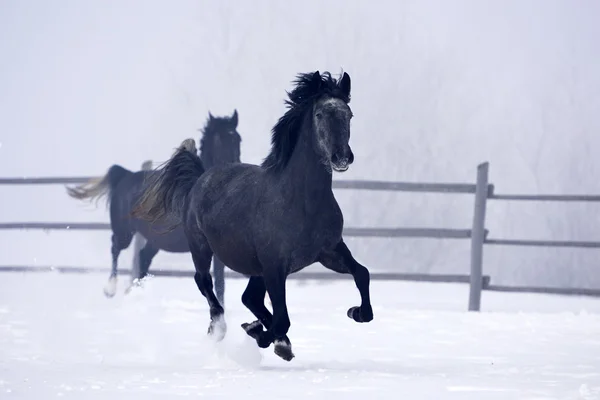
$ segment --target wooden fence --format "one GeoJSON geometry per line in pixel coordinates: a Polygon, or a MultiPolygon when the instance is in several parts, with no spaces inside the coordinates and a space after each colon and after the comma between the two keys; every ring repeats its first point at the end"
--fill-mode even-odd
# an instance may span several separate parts
{"type": "MultiPolygon", "coordinates": [[[[384,273],[372,273],[372,279],[385,279],[442,282],[468,282],[470,286],[468,304],[468,311],[479,311],[481,307],[481,294],[482,290],[535,292],[580,295],[600,296],[600,290],[568,288],[511,287],[492,285],[489,277],[483,275],[483,245],[562,247],[581,248],[600,248],[600,242],[588,241],[522,240],[512,239],[490,239],[485,228],[486,207],[489,200],[518,201],[600,202],[600,195],[499,195],[494,193],[494,186],[488,182],[489,163],[485,162],[477,167],[475,184],[450,183],[389,182],[385,181],[355,180],[333,181],[334,189],[436,193],[470,194],[475,196],[473,217],[470,229],[426,228],[367,228],[345,227],[344,236],[353,237],[408,238],[471,239],[470,275],[443,275],[384,273]]],[[[28,222],[0,223],[0,229],[86,230],[110,230],[110,223],[79,223],[57,222],[50,223],[28,222]]],[[[0,185],[23,185],[78,184],[86,182],[93,177],[37,177],[35,178],[0,178],[0,185]]],[[[38,268],[11,266],[0,266],[0,271],[39,271],[52,269],[64,272],[87,272],[89,268],[58,267],[38,268]]],[[[153,275],[172,276],[184,276],[191,275],[192,271],[156,271],[153,275]]],[[[142,246],[143,237],[135,241],[133,269],[137,268],[137,256],[142,246]]],[[[300,273],[297,277],[304,279],[327,279],[327,275],[321,274],[300,273]]],[[[241,277],[228,272],[227,277],[232,278],[241,277]]],[[[150,168],[151,162],[145,162],[143,168],[150,168]]]]}

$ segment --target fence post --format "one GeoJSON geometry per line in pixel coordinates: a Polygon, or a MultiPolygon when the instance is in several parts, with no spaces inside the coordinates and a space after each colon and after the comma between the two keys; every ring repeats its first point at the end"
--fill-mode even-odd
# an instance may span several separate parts
{"type": "MultiPolygon", "coordinates": [[[[134,280],[139,277],[139,255],[140,251],[145,245],[146,241],[143,236],[136,232],[133,239],[133,258],[131,278],[131,284],[133,284],[134,280]]],[[[147,159],[142,165],[141,170],[152,170],[152,161],[147,159]]]]}
{"type": "Polygon", "coordinates": [[[483,253],[483,246],[485,239],[485,222],[486,206],[488,194],[488,182],[489,162],[481,163],[477,168],[477,176],[475,197],[474,212],[471,235],[470,283],[469,304],[469,311],[480,311],[482,285],[483,253]]]}

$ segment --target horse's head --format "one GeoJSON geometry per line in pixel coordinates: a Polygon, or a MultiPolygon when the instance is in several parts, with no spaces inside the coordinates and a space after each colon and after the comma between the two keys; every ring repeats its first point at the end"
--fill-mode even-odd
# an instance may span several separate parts
{"type": "MultiPolygon", "coordinates": [[[[349,144],[350,134],[350,121],[353,115],[348,103],[349,102],[351,85],[349,75],[345,72],[342,77],[337,83],[314,102],[312,113],[312,117],[315,136],[316,149],[322,158],[323,162],[327,167],[339,172],[346,171],[354,160],[354,156],[349,144]]],[[[317,71],[313,79],[321,81],[321,77],[317,71]]]]}
{"type": "Polygon", "coordinates": [[[272,130],[271,147],[271,152],[263,162],[261,167],[274,171],[282,171],[290,160],[300,137],[306,135],[315,153],[330,174],[332,170],[341,172],[346,171],[353,162],[354,156],[349,144],[350,134],[350,121],[353,115],[349,106],[351,85],[350,76],[346,73],[338,80],[334,79],[329,72],[321,73],[317,71],[313,73],[302,73],[297,76],[295,88],[287,94],[289,99],[285,102],[289,109],[279,120],[272,130]]]}
{"type": "Polygon", "coordinates": [[[235,109],[231,117],[214,117],[209,111],[209,117],[203,130],[203,135],[201,139],[200,156],[205,168],[209,168],[218,165],[240,162],[240,151],[241,137],[237,130],[238,122],[238,113],[235,109]]]}

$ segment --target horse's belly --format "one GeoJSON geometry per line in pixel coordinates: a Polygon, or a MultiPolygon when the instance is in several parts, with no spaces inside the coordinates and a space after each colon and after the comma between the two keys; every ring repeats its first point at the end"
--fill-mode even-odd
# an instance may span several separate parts
{"type": "Polygon", "coordinates": [[[214,253],[227,267],[236,272],[247,275],[262,275],[262,269],[255,252],[251,245],[242,241],[237,242],[232,240],[211,240],[209,236],[209,244],[214,253]]]}
{"type": "Polygon", "coordinates": [[[294,273],[299,271],[314,263],[317,259],[323,248],[319,246],[306,246],[308,247],[298,248],[292,251],[290,259],[290,273],[294,273]]]}
{"type": "Polygon", "coordinates": [[[168,252],[182,253],[189,252],[189,248],[187,240],[182,227],[178,227],[170,232],[165,232],[166,226],[151,226],[143,222],[136,227],[139,233],[151,244],[158,249],[168,252]]]}

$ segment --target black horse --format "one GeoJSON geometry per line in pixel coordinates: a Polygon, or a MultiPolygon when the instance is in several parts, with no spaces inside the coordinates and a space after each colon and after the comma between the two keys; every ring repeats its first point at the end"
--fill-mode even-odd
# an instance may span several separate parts
{"type": "MultiPolygon", "coordinates": [[[[190,252],[184,229],[180,226],[165,233],[166,221],[160,221],[153,225],[146,221],[135,218],[129,215],[154,171],[142,171],[132,172],[118,165],[112,165],[105,176],[74,188],[67,188],[68,195],[77,199],[98,199],[106,194],[109,205],[112,234],[112,267],[109,280],[104,289],[105,296],[110,297],[116,294],[117,272],[117,263],[120,252],[129,246],[135,233],[139,232],[146,240],[146,244],[139,252],[139,269],[138,280],[144,278],[147,274],[153,259],[160,250],[178,253],[190,252]]],[[[236,109],[231,117],[213,117],[211,113],[202,132],[200,155],[203,164],[206,169],[229,163],[239,163],[241,137],[237,131],[238,113],[236,109]]],[[[223,282],[224,266],[218,258],[214,256],[214,269],[217,282],[223,282]]],[[[220,301],[223,302],[224,287],[216,287],[220,301]]]]}
{"type": "Polygon", "coordinates": [[[349,143],[352,112],[349,106],[351,82],[347,72],[337,81],[327,72],[322,75],[318,72],[298,75],[295,87],[286,102],[289,109],[272,129],[272,150],[261,166],[240,164],[216,167],[204,173],[201,162],[193,150],[193,138],[183,142],[172,158],[160,169],[133,214],[151,221],[171,216],[182,222],[189,244],[196,271],[195,282],[209,303],[211,320],[208,331],[217,341],[225,336],[224,310],[215,296],[210,271],[210,260],[214,253],[232,270],[251,276],[241,300],[259,320],[241,325],[262,349],[274,344],[274,352],[288,362],[294,357],[287,334],[290,324],[286,302],[286,277],[317,261],[335,272],[352,274],[361,297],[361,306],[349,308],[347,315],[359,323],[373,320],[369,291],[370,274],[367,269],[355,260],[342,238],[343,216],[332,190],[332,171],[345,172],[354,159],[349,143]],[[269,294],[273,308],[273,316],[264,305],[265,291],[269,294]]]}

